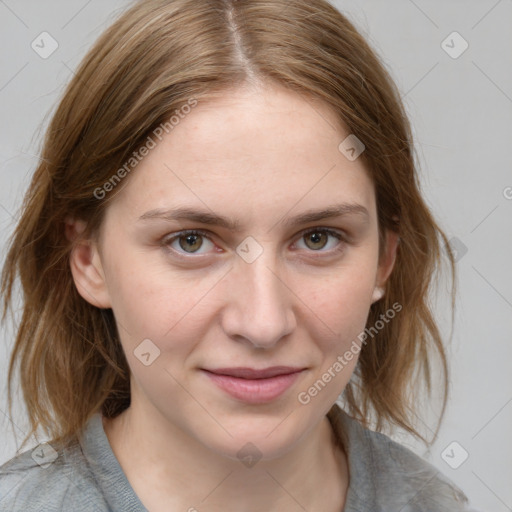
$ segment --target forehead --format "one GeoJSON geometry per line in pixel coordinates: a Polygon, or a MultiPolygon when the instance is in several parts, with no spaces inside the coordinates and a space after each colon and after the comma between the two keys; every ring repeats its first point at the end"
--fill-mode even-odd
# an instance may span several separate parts
{"type": "Polygon", "coordinates": [[[172,206],[196,206],[227,214],[229,209],[236,209],[239,218],[242,212],[261,216],[274,208],[274,213],[292,208],[305,209],[346,201],[362,203],[371,211],[374,200],[373,186],[361,159],[349,161],[337,147],[350,134],[332,111],[326,105],[280,88],[268,88],[263,90],[242,89],[197,105],[175,125],[136,167],[125,187],[116,199],[114,207],[135,219],[147,210],[172,206]]]}

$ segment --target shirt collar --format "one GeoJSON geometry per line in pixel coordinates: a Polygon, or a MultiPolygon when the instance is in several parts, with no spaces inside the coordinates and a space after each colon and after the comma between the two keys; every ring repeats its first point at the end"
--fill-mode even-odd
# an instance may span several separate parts
{"type": "Polygon", "coordinates": [[[105,498],[110,508],[115,511],[138,512],[148,512],[140,501],[130,484],[113,452],[108,439],[104,430],[101,413],[96,412],[87,423],[80,443],[84,454],[91,468],[105,498]]]}
{"type": "Polygon", "coordinates": [[[327,415],[331,423],[335,436],[342,446],[347,456],[349,472],[349,485],[345,505],[345,512],[366,512],[374,509],[376,501],[375,476],[375,463],[370,440],[368,439],[369,433],[358,421],[350,417],[336,402],[327,415]]]}

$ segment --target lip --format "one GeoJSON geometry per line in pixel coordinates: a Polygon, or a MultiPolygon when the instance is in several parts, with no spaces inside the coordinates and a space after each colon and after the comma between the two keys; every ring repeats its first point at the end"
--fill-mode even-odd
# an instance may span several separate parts
{"type": "Polygon", "coordinates": [[[263,369],[256,369],[244,367],[234,368],[219,368],[210,370],[204,369],[200,370],[207,376],[222,390],[238,400],[251,404],[257,404],[266,403],[276,399],[291,387],[305,368],[290,367],[284,366],[276,366],[263,369]]]}

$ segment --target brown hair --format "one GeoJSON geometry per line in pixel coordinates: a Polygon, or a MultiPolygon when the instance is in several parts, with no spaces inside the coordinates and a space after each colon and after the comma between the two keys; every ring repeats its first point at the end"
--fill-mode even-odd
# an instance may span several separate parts
{"type": "MultiPolygon", "coordinates": [[[[448,367],[442,340],[428,301],[435,272],[439,270],[442,258],[439,236],[444,241],[453,279],[455,272],[454,258],[446,238],[422,198],[415,165],[411,130],[396,86],[372,49],[345,16],[324,0],[146,0],[135,3],[103,34],[87,54],[67,88],[46,132],[41,158],[23,202],[21,217],[10,240],[2,275],[3,317],[11,306],[13,285],[19,274],[24,305],[9,366],[8,383],[9,411],[12,417],[12,384],[17,362],[31,429],[21,446],[41,427],[58,444],[74,436],[97,410],[112,418],[130,406],[129,370],[119,339],[112,310],[93,307],[77,293],[68,260],[73,243],[65,237],[65,218],[82,218],[88,225],[82,237],[97,236],[106,209],[129,176],[104,199],[97,200],[97,192],[146,140],[148,136],[191,98],[206,99],[253,81],[275,83],[328,105],[349,130],[367,146],[362,157],[376,190],[381,257],[383,252],[385,229],[399,232],[401,239],[393,272],[386,283],[384,299],[372,304],[366,326],[373,326],[395,302],[403,306],[398,316],[380,330],[378,342],[364,344],[355,372],[344,393],[347,412],[367,427],[373,414],[377,431],[386,425],[396,425],[426,441],[414,426],[416,419],[416,390],[426,389],[431,397],[432,355],[437,354],[441,362],[443,402],[437,432],[446,407],[448,392],[448,367]]],[[[452,322],[455,298],[455,279],[451,290],[452,322]]]]}

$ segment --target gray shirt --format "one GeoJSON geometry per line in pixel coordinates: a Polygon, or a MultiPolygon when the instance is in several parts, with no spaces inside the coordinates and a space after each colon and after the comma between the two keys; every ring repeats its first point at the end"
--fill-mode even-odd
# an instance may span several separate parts
{"type": "MultiPolygon", "coordinates": [[[[147,510],[133,490],[114,454],[104,431],[100,413],[96,413],[85,426],[83,439],[57,453],[50,445],[40,445],[34,449],[25,451],[0,467],[0,511],[47,512],[61,511],[128,512],[143,512],[147,510]]],[[[342,442],[348,455],[350,481],[344,512],[466,512],[470,509],[464,504],[465,496],[455,485],[434,467],[405,447],[395,442],[385,435],[365,429],[336,405],[331,421],[335,433],[342,442]]]]}

